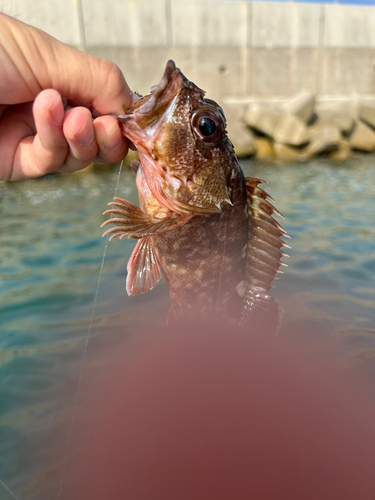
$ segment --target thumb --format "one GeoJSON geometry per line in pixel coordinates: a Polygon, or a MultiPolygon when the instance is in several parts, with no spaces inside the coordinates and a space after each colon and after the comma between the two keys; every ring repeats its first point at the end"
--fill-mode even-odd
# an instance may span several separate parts
{"type": "Polygon", "coordinates": [[[113,62],[84,53],[58,42],[54,50],[59,54],[57,67],[53,62],[49,67],[47,81],[42,83],[43,87],[56,89],[60,94],[68,99],[90,104],[93,108],[101,114],[106,114],[112,112],[122,114],[124,105],[128,107],[132,105],[136,97],[130,89],[119,67],[113,62]]]}

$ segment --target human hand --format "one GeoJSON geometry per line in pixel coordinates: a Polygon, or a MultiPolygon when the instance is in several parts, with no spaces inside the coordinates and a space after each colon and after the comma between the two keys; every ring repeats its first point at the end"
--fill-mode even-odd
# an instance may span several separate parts
{"type": "Polygon", "coordinates": [[[2,72],[0,83],[0,180],[17,180],[41,176],[54,172],[71,172],[82,169],[92,162],[110,163],[122,160],[128,151],[128,142],[122,135],[117,120],[110,116],[99,116],[109,113],[123,113],[123,105],[129,106],[137,99],[130,90],[120,70],[114,63],[83,53],[60,42],[42,31],[0,13],[0,65],[2,72]]]}

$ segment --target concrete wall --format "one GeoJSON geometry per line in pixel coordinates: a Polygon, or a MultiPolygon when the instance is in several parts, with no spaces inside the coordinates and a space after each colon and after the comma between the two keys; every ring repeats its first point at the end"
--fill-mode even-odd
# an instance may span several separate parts
{"type": "MultiPolygon", "coordinates": [[[[228,0],[32,0],[13,0],[8,13],[45,30],[65,42],[78,47],[85,47],[88,52],[114,60],[122,69],[131,87],[143,94],[160,79],[166,60],[172,57],[187,76],[208,92],[212,98],[220,99],[229,95],[241,97],[252,96],[263,98],[288,95],[305,88],[319,94],[336,95],[375,94],[375,6],[358,6],[330,4],[228,0]]],[[[7,12],[5,4],[2,8],[7,12]]]]}

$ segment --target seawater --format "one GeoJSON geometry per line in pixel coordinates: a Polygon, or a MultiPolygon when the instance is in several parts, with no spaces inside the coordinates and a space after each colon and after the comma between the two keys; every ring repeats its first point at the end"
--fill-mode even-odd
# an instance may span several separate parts
{"type": "MultiPolygon", "coordinates": [[[[0,185],[0,478],[20,500],[57,499],[70,428],[74,413],[74,402],[87,340],[89,350],[98,351],[94,363],[97,370],[108,361],[108,353],[102,346],[112,345],[133,332],[141,322],[162,324],[168,309],[168,294],[164,283],[144,296],[128,298],[125,290],[126,264],[135,243],[131,240],[112,240],[107,248],[95,311],[93,307],[106,240],[101,238],[100,224],[106,219],[102,214],[115,191],[119,169],[96,169],[85,173],[49,176],[42,179],[0,185]],[[92,317],[92,328],[87,338],[92,317]]],[[[291,237],[288,264],[276,285],[274,294],[286,312],[279,335],[291,336],[296,343],[322,346],[336,359],[350,366],[359,366],[375,379],[375,160],[370,156],[360,156],[340,165],[322,159],[303,164],[270,164],[242,162],[245,174],[266,180],[265,190],[276,199],[275,204],[285,217],[282,225],[291,237]]],[[[117,195],[137,204],[133,171],[123,170],[117,195]]],[[[10,500],[15,498],[0,482],[0,500],[10,500]]]]}

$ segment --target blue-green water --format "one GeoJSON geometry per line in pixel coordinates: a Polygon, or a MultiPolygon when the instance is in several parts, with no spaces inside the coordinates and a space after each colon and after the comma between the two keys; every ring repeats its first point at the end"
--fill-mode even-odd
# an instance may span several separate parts
{"type": "MultiPolygon", "coordinates": [[[[117,169],[91,171],[84,174],[53,176],[34,181],[0,185],[0,478],[20,500],[57,499],[62,470],[61,457],[65,455],[76,390],[81,370],[106,241],[101,236],[102,211],[114,195],[118,173],[117,169]]],[[[275,165],[243,163],[245,173],[268,181],[267,190],[276,200],[276,205],[285,216],[284,227],[292,238],[289,265],[274,291],[286,312],[280,335],[291,336],[295,342],[317,346],[333,354],[336,359],[350,367],[358,365],[375,379],[375,159],[365,155],[341,165],[322,160],[305,164],[275,165]]],[[[97,370],[108,361],[108,351],[102,349],[105,344],[114,346],[142,322],[162,322],[168,307],[167,289],[163,283],[145,296],[128,298],[125,291],[126,264],[135,243],[130,240],[113,240],[107,248],[88,345],[89,351],[97,352],[94,363],[97,370]]],[[[133,172],[123,170],[117,195],[137,203],[133,172]]],[[[10,500],[15,497],[0,483],[0,500],[10,500]]]]}

